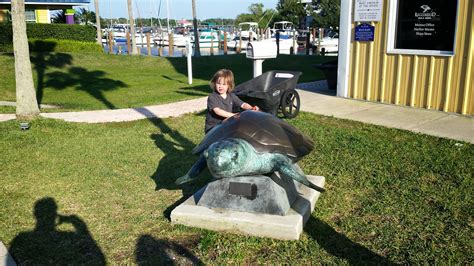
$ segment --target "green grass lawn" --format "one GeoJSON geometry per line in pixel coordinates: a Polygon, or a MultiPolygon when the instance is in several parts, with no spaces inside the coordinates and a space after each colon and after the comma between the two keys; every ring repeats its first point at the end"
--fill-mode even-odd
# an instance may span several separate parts
{"type": "Polygon", "coordinates": [[[306,174],[325,175],[327,191],[320,197],[299,241],[283,241],[215,232],[171,224],[168,218],[172,209],[187,196],[198,188],[199,184],[181,189],[173,185],[174,180],[185,173],[196,159],[190,151],[202,139],[203,114],[190,114],[179,118],[143,120],[135,122],[100,124],[82,124],[43,119],[33,120],[31,130],[21,132],[16,121],[0,122],[0,238],[20,264],[97,264],[105,261],[111,264],[151,263],[198,263],[339,264],[472,264],[474,257],[472,241],[474,147],[470,144],[355,122],[303,113],[291,122],[315,141],[315,150],[301,161],[301,165],[306,174]]]}
{"type": "MultiPolygon", "coordinates": [[[[227,68],[234,72],[237,85],[252,78],[252,62],[243,55],[213,56],[193,58],[193,84],[188,86],[186,57],[176,58],[152,57],[139,56],[135,57],[103,54],[71,53],[32,53],[31,58],[37,96],[40,103],[58,105],[60,109],[45,109],[41,111],[51,112],[78,110],[115,109],[119,108],[138,107],[173,102],[206,96],[211,92],[208,83],[212,76],[218,69],[227,68]]],[[[334,57],[308,56],[295,56],[281,55],[276,59],[266,60],[263,65],[263,71],[272,70],[297,70],[305,73],[300,77],[299,82],[305,82],[324,79],[323,73],[312,65],[334,59],[334,57]]],[[[12,54],[2,54],[0,58],[0,72],[3,76],[0,80],[0,100],[9,101],[15,101],[14,61],[12,54]]],[[[3,113],[8,111],[0,109],[3,113]]]]}

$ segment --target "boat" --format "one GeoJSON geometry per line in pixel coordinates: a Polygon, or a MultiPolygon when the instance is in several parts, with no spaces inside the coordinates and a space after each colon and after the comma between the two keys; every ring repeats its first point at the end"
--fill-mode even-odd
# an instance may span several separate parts
{"type": "Polygon", "coordinates": [[[320,40],[316,40],[314,44],[318,49],[321,53],[338,53],[338,47],[339,41],[338,36],[338,32],[331,30],[330,30],[325,37],[321,38],[320,40]]]}
{"type": "Polygon", "coordinates": [[[297,37],[297,32],[295,30],[292,22],[288,21],[277,21],[279,22],[275,22],[272,29],[270,29],[271,34],[271,38],[276,38],[276,33],[278,32],[280,36],[278,37],[281,39],[293,39],[293,35],[296,35],[295,37],[297,37]]]}
{"type": "MultiPolygon", "coordinates": [[[[219,46],[219,42],[223,42],[224,38],[224,34],[222,32],[213,30],[207,31],[201,31],[199,38],[199,47],[202,48],[218,48],[219,46]]],[[[232,40],[230,36],[227,36],[227,41],[228,43],[232,40]]]]}
{"type": "Polygon", "coordinates": [[[258,28],[258,23],[254,22],[243,22],[238,24],[238,30],[233,39],[229,42],[228,47],[231,49],[237,49],[240,47],[241,50],[246,49],[248,42],[251,41],[256,41],[258,36],[257,34],[258,28]],[[251,35],[252,36],[252,40],[249,39],[251,35]]]}
{"type": "Polygon", "coordinates": [[[296,53],[298,46],[296,40],[298,35],[297,32],[294,28],[292,22],[288,21],[279,21],[274,23],[273,27],[270,31],[271,36],[270,40],[276,42],[277,32],[279,36],[279,54],[292,54],[296,53]]]}

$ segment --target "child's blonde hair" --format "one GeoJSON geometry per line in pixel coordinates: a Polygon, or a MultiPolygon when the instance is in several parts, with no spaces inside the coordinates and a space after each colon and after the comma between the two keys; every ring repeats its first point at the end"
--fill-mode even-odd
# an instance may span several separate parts
{"type": "Polygon", "coordinates": [[[231,92],[234,88],[235,87],[234,80],[234,76],[232,71],[227,69],[221,69],[216,72],[210,82],[210,86],[214,91],[216,88],[216,83],[218,82],[219,78],[223,78],[225,83],[228,85],[228,92],[231,92]]]}

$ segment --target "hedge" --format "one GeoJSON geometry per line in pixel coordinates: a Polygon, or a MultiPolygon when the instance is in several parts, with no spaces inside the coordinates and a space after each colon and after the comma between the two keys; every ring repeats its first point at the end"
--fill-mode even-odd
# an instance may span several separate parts
{"type": "MultiPolygon", "coordinates": [[[[96,39],[96,30],[94,27],[86,25],[79,25],[57,24],[27,24],[27,35],[29,39],[47,39],[70,40],[88,42],[94,42],[96,39]]],[[[12,28],[12,23],[2,23],[0,26],[0,44],[11,44],[13,39],[12,28]]]]}
{"type": "MultiPolygon", "coordinates": [[[[44,39],[43,39],[28,39],[29,47],[30,52],[70,52],[93,53],[102,53],[103,49],[101,45],[94,42],[87,42],[71,40],[44,39]]],[[[0,52],[9,53],[13,52],[13,44],[0,44],[0,52]]]]}

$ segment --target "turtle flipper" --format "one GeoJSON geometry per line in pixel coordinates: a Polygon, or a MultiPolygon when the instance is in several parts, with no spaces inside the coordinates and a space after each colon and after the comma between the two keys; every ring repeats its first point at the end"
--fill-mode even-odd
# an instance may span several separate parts
{"type": "Polygon", "coordinates": [[[185,175],[178,178],[175,182],[176,185],[182,185],[187,183],[193,181],[195,177],[199,175],[204,169],[206,166],[206,158],[205,158],[202,153],[199,158],[196,162],[191,168],[185,175]]]}
{"type": "Polygon", "coordinates": [[[310,182],[303,173],[302,171],[297,164],[282,164],[279,169],[278,172],[281,174],[291,178],[315,190],[320,192],[324,192],[326,190],[325,189],[310,182]]]}

